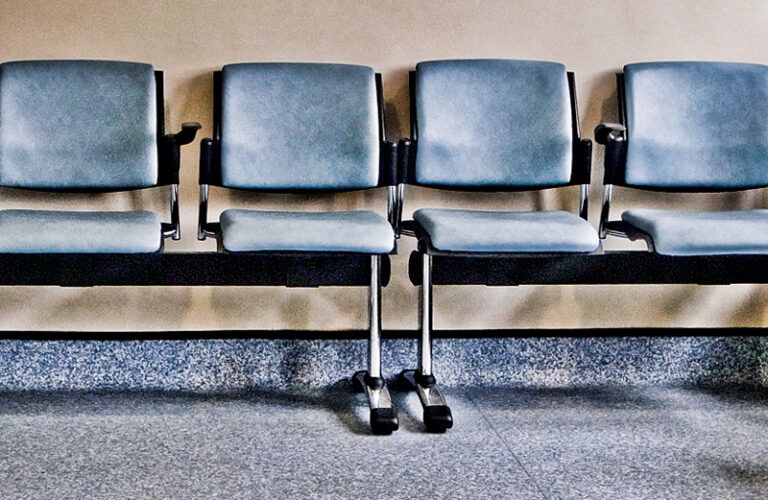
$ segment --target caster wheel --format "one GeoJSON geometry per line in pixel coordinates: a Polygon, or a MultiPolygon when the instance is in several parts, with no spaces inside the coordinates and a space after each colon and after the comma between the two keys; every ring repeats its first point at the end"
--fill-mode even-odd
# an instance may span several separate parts
{"type": "Polygon", "coordinates": [[[354,374],[351,379],[351,384],[353,392],[360,393],[364,392],[363,382],[366,372],[364,371],[359,371],[354,374]]]}
{"type": "Polygon", "coordinates": [[[390,435],[399,428],[399,425],[397,415],[393,408],[375,408],[370,411],[370,423],[373,433],[377,435],[390,435]]]}
{"type": "Polygon", "coordinates": [[[434,433],[444,433],[453,426],[453,422],[451,410],[448,406],[428,406],[424,408],[424,421],[427,432],[434,433]]]}

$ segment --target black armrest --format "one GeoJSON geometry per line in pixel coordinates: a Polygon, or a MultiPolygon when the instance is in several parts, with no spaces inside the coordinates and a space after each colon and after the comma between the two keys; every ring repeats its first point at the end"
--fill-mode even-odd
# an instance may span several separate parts
{"type": "Polygon", "coordinates": [[[181,161],[180,147],[190,143],[195,139],[197,132],[201,127],[200,123],[192,122],[187,123],[183,123],[181,131],[175,134],[167,134],[163,136],[160,142],[160,156],[161,166],[158,184],[179,184],[179,173],[181,161]]]}
{"type": "Polygon", "coordinates": [[[180,146],[190,144],[195,138],[198,131],[202,128],[200,123],[194,122],[186,122],[181,125],[181,131],[176,134],[173,134],[175,142],[180,146]]]}
{"type": "Polygon", "coordinates": [[[623,184],[623,177],[626,160],[626,129],[622,124],[608,123],[598,125],[595,129],[595,140],[599,143],[605,145],[604,172],[604,184],[623,184]]]}
{"type": "Polygon", "coordinates": [[[382,141],[381,148],[379,186],[395,186],[397,183],[397,161],[398,153],[397,154],[398,143],[391,141],[382,141]]]}
{"type": "Polygon", "coordinates": [[[405,138],[399,141],[398,147],[397,178],[398,184],[407,184],[411,179],[409,173],[411,170],[411,163],[413,156],[413,150],[415,143],[409,139],[405,138]]]}
{"type": "Polygon", "coordinates": [[[220,151],[218,142],[209,138],[201,139],[200,149],[199,184],[221,185],[220,151]]]}

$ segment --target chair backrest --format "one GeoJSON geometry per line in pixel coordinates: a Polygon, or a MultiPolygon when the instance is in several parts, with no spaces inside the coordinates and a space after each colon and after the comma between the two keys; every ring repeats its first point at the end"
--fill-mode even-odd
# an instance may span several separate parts
{"type": "Polygon", "coordinates": [[[380,118],[374,69],[362,66],[334,64],[287,63],[248,63],[223,66],[221,78],[220,142],[221,146],[221,182],[224,187],[257,190],[350,190],[376,187],[379,183],[380,161],[380,118]]]}
{"type": "Polygon", "coordinates": [[[624,69],[625,120],[627,127],[627,154],[624,178],[626,185],[640,188],[703,191],[734,190],[768,186],[768,66],[750,64],[699,62],[656,62],[626,65],[624,69]]]}
{"type": "Polygon", "coordinates": [[[516,189],[568,185],[571,179],[574,138],[571,101],[566,68],[558,63],[533,61],[497,60],[447,60],[423,62],[417,65],[414,78],[412,117],[417,148],[413,175],[417,184],[429,186],[516,189]]]}
{"type": "Polygon", "coordinates": [[[125,62],[64,60],[60,61],[25,61],[0,64],[0,186],[47,190],[116,190],[156,186],[158,178],[158,128],[157,91],[153,66],[146,64],[125,62]]]}

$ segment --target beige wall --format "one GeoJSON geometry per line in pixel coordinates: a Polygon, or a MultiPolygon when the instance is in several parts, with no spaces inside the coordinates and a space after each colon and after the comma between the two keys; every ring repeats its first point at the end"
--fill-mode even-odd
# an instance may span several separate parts
{"type": "MultiPolygon", "coordinates": [[[[407,72],[417,61],[440,58],[523,58],[561,61],[577,74],[583,132],[588,138],[597,122],[616,119],[614,72],[627,62],[672,59],[697,59],[768,63],[768,0],[734,1],[591,0],[433,1],[71,1],[0,0],[0,61],[42,58],[92,58],[146,61],[166,71],[167,122],[172,130],[183,121],[201,121],[204,137],[210,134],[211,71],[226,63],[242,61],[325,61],[367,64],[383,73],[389,138],[401,137],[407,130],[407,72]]],[[[172,289],[167,288],[117,289],[4,288],[0,288],[2,329],[164,330],[177,329],[344,329],[365,327],[365,292],[361,289],[292,290],[260,288],[172,289]]],[[[436,291],[437,328],[592,327],[623,326],[755,326],[765,324],[766,286],[702,287],[604,287],[441,288],[436,291]]],[[[574,207],[575,192],[549,192],[535,199],[528,195],[449,195],[413,189],[408,192],[405,215],[425,204],[441,205],[456,200],[477,207],[527,206],[574,207]]],[[[393,284],[384,293],[384,328],[416,327],[416,292],[405,276],[407,256],[415,245],[406,238],[393,262],[393,284]]],[[[384,193],[378,192],[319,198],[245,196],[213,191],[213,212],[226,204],[287,207],[311,202],[317,208],[337,209],[384,205],[384,193]]],[[[195,241],[197,144],[185,149],[181,189],[184,239],[167,245],[168,250],[214,250],[214,244],[195,241]]],[[[125,209],[142,206],[165,210],[164,191],[94,197],[74,196],[54,206],[80,207],[93,202],[104,208],[125,209]]],[[[685,197],[699,208],[765,206],[768,201],[761,192],[745,194],[685,197]]],[[[53,206],[50,196],[1,190],[0,206],[53,206]]],[[[591,219],[595,221],[602,167],[599,152],[595,158],[591,219]]],[[[619,199],[669,206],[666,196],[619,193],[619,199]]],[[[610,242],[608,249],[626,244],[610,242]]]]}

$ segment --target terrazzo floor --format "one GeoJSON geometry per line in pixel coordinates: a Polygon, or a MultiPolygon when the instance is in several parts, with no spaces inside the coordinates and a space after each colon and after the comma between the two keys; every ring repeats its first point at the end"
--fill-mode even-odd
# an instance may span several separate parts
{"type": "Polygon", "coordinates": [[[155,392],[0,392],[0,499],[221,498],[607,498],[768,498],[768,389],[736,385],[715,387],[633,386],[562,388],[450,388],[446,391],[457,425],[445,435],[424,434],[419,418],[422,411],[414,394],[394,393],[400,411],[401,429],[390,437],[371,436],[367,429],[367,412],[363,396],[351,394],[342,382],[323,389],[260,389],[228,394],[155,392]]]}

